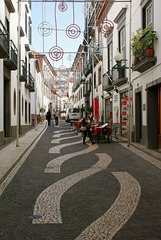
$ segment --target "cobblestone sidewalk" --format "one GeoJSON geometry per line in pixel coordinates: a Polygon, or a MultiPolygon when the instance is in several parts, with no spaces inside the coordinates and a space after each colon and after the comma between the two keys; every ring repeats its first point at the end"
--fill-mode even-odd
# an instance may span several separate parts
{"type": "Polygon", "coordinates": [[[40,124],[35,128],[31,130],[21,137],[19,139],[19,147],[16,147],[16,140],[2,149],[0,151],[0,179],[4,178],[3,177],[7,172],[16,162],[24,153],[32,144],[35,140],[41,133],[44,129],[46,125],[46,121],[41,124],[40,124]]]}

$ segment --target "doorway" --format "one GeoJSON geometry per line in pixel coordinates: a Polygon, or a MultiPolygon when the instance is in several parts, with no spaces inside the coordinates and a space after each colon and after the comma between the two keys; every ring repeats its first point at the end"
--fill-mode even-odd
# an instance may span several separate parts
{"type": "Polygon", "coordinates": [[[154,149],[158,149],[158,114],[158,98],[160,98],[158,95],[158,88],[159,87],[155,86],[147,89],[147,147],[150,148],[154,149]]]}
{"type": "Polygon", "coordinates": [[[141,142],[142,136],[142,96],[141,92],[137,92],[139,93],[136,93],[135,102],[135,118],[136,134],[136,142],[141,142]]]}
{"type": "Polygon", "coordinates": [[[161,87],[158,87],[158,148],[161,149],[161,87]]]}
{"type": "Polygon", "coordinates": [[[22,105],[21,100],[21,92],[19,89],[19,134],[21,134],[21,103],[22,105]]]}
{"type": "Polygon", "coordinates": [[[11,136],[10,118],[10,81],[6,78],[4,76],[4,137],[7,138],[11,136]]]}

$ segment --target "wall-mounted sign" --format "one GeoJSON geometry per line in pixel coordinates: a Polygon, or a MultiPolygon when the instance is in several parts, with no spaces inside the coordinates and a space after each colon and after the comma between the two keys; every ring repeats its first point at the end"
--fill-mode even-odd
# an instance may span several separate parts
{"type": "MultiPolygon", "coordinates": [[[[128,124],[128,115],[129,103],[129,99],[127,98],[122,98],[122,135],[127,136],[128,124]]],[[[132,102],[132,97],[131,100],[132,102]]]]}

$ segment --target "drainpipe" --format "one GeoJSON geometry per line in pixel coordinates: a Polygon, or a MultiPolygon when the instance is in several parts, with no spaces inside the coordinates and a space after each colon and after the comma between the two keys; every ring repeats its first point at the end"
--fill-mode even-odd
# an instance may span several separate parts
{"type": "Polygon", "coordinates": [[[129,26],[129,101],[128,116],[129,116],[128,119],[128,143],[127,147],[130,147],[130,136],[131,138],[130,133],[131,135],[130,130],[131,125],[130,127],[131,115],[131,23],[132,25],[131,20],[131,0],[130,3],[130,12],[129,16],[130,14],[129,19],[130,17],[129,21],[130,19],[129,26]]]}

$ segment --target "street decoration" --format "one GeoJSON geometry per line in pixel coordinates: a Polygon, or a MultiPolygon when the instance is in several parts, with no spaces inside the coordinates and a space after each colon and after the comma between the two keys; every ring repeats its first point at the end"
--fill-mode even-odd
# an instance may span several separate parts
{"type": "Polygon", "coordinates": [[[66,33],[69,38],[74,39],[78,38],[80,35],[80,33],[81,31],[79,26],[75,24],[72,24],[68,26],[66,30],[66,33]]]}
{"type": "Polygon", "coordinates": [[[49,51],[49,57],[54,61],[58,61],[63,58],[64,53],[62,48],[57,45],[57,26],[56,11],[57,1],[55,1],[55,9],[54,13],[55,19],[55,23],[56,39],[56,45],[52,47],[49,51]]]}
{"type": "Polygon", "coordinates": [[[107,18],[107,6],[108,0],[106,0],[106,19],[100,22],[99,27],[100,32],[101,32],[106,36],[112,33],[114,29],[114,25],[113,22],[108,19],[107,18]]]}
{"type": "Polygon", "coordinates": [[[62,2],[58,5],[58,9],[62,12],[64,12],[68,9],[68,5],[64,2],[64,0],[62,0],[62,2]]]}
{"type": "Polygon", "coordinates": [[[52,28],[51,24],[45,21],[46,22],[41,22],[38,27],[39,34],[44,37],[48,37],[52,32],[52,28]]]}
{"type": "Polygon", "coordinates": [[[52,47],[49,51],[49,57],[54,61],[59,61],[61,58],[62,60],[62,58],[64,54],[64,53],[62,48],[58,46],[56,46],[52,47]]]}
{"type": "Polygon", "coordinates": [[[112,33],[114,29],[114,25],[112,21],[105,19],[107,20],[102,21],[99,25],[99,29],[103,34],[108,35],[112,33]]]}
{"type": "Polygon", "coordinates": [[[78,38],[80,36],[81,32],[81,31],[80,27],[76,24],[75,25],[75,20],[74,5],[74,0],[73,1],[73,23],[69,25],[66,29],[66,34],[69,38],[74,39],[78,38]]]}

